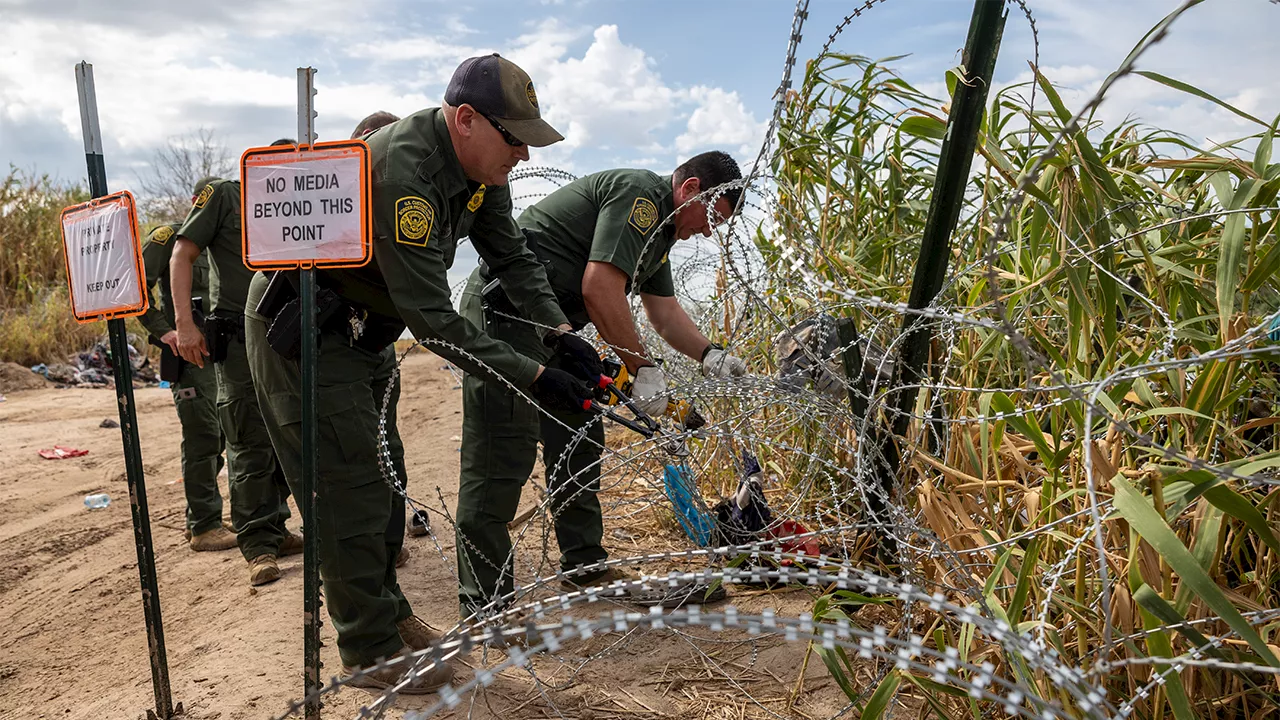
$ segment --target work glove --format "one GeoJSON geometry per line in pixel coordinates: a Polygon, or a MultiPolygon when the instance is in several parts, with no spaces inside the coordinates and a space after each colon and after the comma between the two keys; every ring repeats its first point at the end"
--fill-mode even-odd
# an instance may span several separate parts
{"type": "Polygon", "coordinates": [[[637,370],[632,386],[631,397],[636,407],[652,418],[657,419],[665,414],[668,402],[668,391],[666,378],[661,369],[655,366],[644,366],[637,370]]]}
{"type": "Polygon", "coordinates": [[[703,376],[708,377],[718,378],[739,377],[745,375],[747,371],[746,363],[741,359],[713,346],[710,350],[705,353],[702,361],[703,369],[703,376]]]}
{"type": "Polygon", "coordinates": [[[556,365],[563,370],[594,386],[604,372],[604,366],[598,353],[592,345],[574,333],[553,333],[544,340],[545,344],[553,350],[556,365]]]}
{"type": "Polygon", "coordinates": [[[530,394],[549,409],[565,412],[584,412],[584,402],[593,398],[591,386],[567,372],[552,367],[545,367],[529,388],[530,394]]]}

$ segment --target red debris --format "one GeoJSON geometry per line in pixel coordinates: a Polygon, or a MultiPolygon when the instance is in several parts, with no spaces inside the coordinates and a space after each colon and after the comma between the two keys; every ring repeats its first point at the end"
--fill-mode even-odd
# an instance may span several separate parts
{"type": "Polygon", "coordinates": [[[37,451],[42,458],[53,460],[82,456],[87,455],[90,451],[59,445],[51,449],[44,449],[37,451]]]}
{"type": "MultiPolygon", "coordinates": [[[[772,539],[777,539],[779,548],[782,552],[798,554],[816,559],[820,553],[819,544],[816,537],[797,538],[793,536],[808,534],[809,530],[799,523],[791,520],[783,520],[778,527],[771,528],[768,532],[768,536],[772,539]]],[[[790,560],[783,560],[783,565],[790,565],[794,563],[790,560]]]]}

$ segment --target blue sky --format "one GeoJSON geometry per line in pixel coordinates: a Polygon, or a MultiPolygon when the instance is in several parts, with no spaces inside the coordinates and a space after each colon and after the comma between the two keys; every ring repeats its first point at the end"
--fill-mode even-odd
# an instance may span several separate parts
{"type": "MultiPolygon", "coordinates": [[[[0,162],[76,180],[84,175],[72,65],[82,58],[95,64],[111,187],[129,187],[166,137],[210,127],[232,151],[294,133],[294,71],[299,64],[316,66],[321,139],[344,138],[357,119],[378,108],[402,114],[437,104],[454,65],[469,54],[497,50],[523,64],[535,81],[543,107],[568,140],[534,155],[533,162],[584,172],[610,166],[642,166],[669,171],[681,157],[718,146],[747,161],[758,148],[780,74],[794,3],[768,0],[639,3],[602,0],[466,3],[324,0],[230,1],[192,6],[160,0],[106,3],[89,0],[0,0],[0,162]]],[[[1269,120],[1280,110],[1280,43],[1275,42],[1280,6],[1267,0],[1209,0],[1193,10],[1142,66],[1186,80],[1269,120]]],[[[1081,101],[1125,55],[1139,37],[1178,3],[1160,0],[1031,0],[1041,38],[1041,67],[1066,87],[1066,100],[1081,101]]],[[[911,53],[895,66],[916,86],[940,94],[943,71],[958,62],[972,5],[968,0],[888,0],[856,17],[834,48],[875,57],[911,53]]],[[[1207,103],[1134,78],[1103,107],[1104,118],[1135,115],[1190,135],[1194,141],[1223,140],[1252,131],[1242,120],[1207,103]]],[[[1029,27],[1015,7],[1006,30],[996,80],[1002,84],[1026,77],[1032,53],[1029,27]]],[[[811,1],[800,60],[812,57],[854,2],[811,1]]]]}

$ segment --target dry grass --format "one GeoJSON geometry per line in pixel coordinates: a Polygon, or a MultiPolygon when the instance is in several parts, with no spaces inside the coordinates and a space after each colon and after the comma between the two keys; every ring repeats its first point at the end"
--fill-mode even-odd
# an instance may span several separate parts
{"type": "MultiPolygon", "coordinates": [[[[1280,463],[1271,424],[1276,422],[1277,375],[1268,354],[1107,379],[1118,371],[1158,360],[1166,341],[1179,359],[1217,350],[1268,319],[1277,306],[1279,166],[1269,160],[1277,124],[1259,124],[1253,139],[1231,148],[1193,149],[1178,135],[1130,121],[1113,128],[1094,121],[1058,149],[1032,193],[1014,212],[1006,241],[998,250],[993,288],[984,259],[1004,197],[1070,115],[1046,78],[1033,116],[1024,99],[1027,88],[1008,88],[994,97],[978,144],[985,163],[975,175],[955,237],[947,287],[937,303],[944,309],[990,320],[993,294],[1044,365],[1028,364],[1007,336],[975,325],[954,324],[945,353],[935,346],[938,381],[952,389],[925,389],[924,401],[946,407],[946,416],[963,422],[948,427],[941,447],[926,453],[925,427],[917,420],[899,443],[908,458],[899,479],[909,511],[950,551],[968,551],[1019,535],[1019,542],[965,555],[965,579],[940,560],[920,557],[915,569],[942,587],[978,586],[1015,629],[1042,631],[1065,665],[1091,668],[1108,629],[1116,638],[1151,630],[1146,636],[1112,645],[1109,660],[1186,654],[1196,636],[1166,629],[1154,612],[1212,621],[1201,627],[1207,636],[1233,634],[1209,601],[1221,597],[1241,612],[1280,607],[1280,489],[1193,472],[1186,458],[1205,458],[1221,469],[1255,462],[1246,475],[1280,463]],[[1116,504],[1101,528],[1112,597],[1110,618],[1098,613],[1101,585],[1090,525],[1088,496],[1083,437],[1094,437],[1092,471],[1101,502],[1116,504]],[[1086,424],[1085,404],[1068,392],[1000,390],[1062,383],[1099,383],[1104,412],[1086,424]],[[1121,418],[1182,458],[1167,459],[1114,424],[1121,418]],[[1156,549],[1156,538],[1172,538],[1195,558],[1198,570],[1156,549]],[[1255,208],[1234,216],[1214,216],[1225,208],[1255,208]],[[1172,338],[1155,304],[1176,324],[1172,338]],[[998,410],[1021,413],[995,420],[998,410]]],[[[905,303],[932,188],[945,109],[897,79],[887,68],[862,58],[832,55],[809,64],[804,82],[791,99],[780,131],[778,236],[757,238],[766,261],[777,263],[784,247],[803,248],[812,272],[860,295],[905,303]]],[[[1239,672],[1188,668],[1134,706],[1135,718],[1260,717],[1280,704],[1276,682],[1239,672]]],[[[1005,678],[1014,678],[1022,661],[970,626],[922,613],[913,629],[931,646],[989,660],[1005,678]]],[[[902,319],[880,308],[844,306],[882,345],[891,346],[902,319]]],[[[851,466],[816,425],[796,422],[783,441],[851,466]]],[[[1105,676],[1112,698],[1130,698],[1153,678],[1153,664],[1126,666],[1105,676]]],[[[783,273],[765,293],[782,317],[801,317],[810,307],[783,273]]],[[[933,699],[953,717],[981,717],[993,709],[935,693],[933,699]]],[[[1062,697],[1042,672],[1019,678],[1042,697],[1062,697]]],[[[780,453],[771,455],[797,484],[813,469],[780,453]]],[[[1258,647],[1230,641],[1223,653],[1231,661],[1246,661],[1258,647]]],[[[1280,656],[1275,622],[1253,629],[1280,656]]],[[[849,559],[854,565],[875,566],[869,552],[849,559]]]]}

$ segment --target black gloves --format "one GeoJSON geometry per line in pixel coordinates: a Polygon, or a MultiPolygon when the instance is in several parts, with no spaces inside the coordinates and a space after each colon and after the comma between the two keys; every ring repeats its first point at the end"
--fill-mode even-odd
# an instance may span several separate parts
{"type": "Polygon", "coordinates": [[[595,387],[604,371],[604,365],[594,347],[577,335],[570,333],[553,334],[543,341],[554,352],[554,364],[558,367],[595,387]]]}
{"type": "Polygon", "coordinates": [[[529,388],[530,394],[547,408],[564,412],[584,412],[584,402],[593,398],[592,387],[582,380],[564,371],[545,366],[542,372],[529,388]]]}

